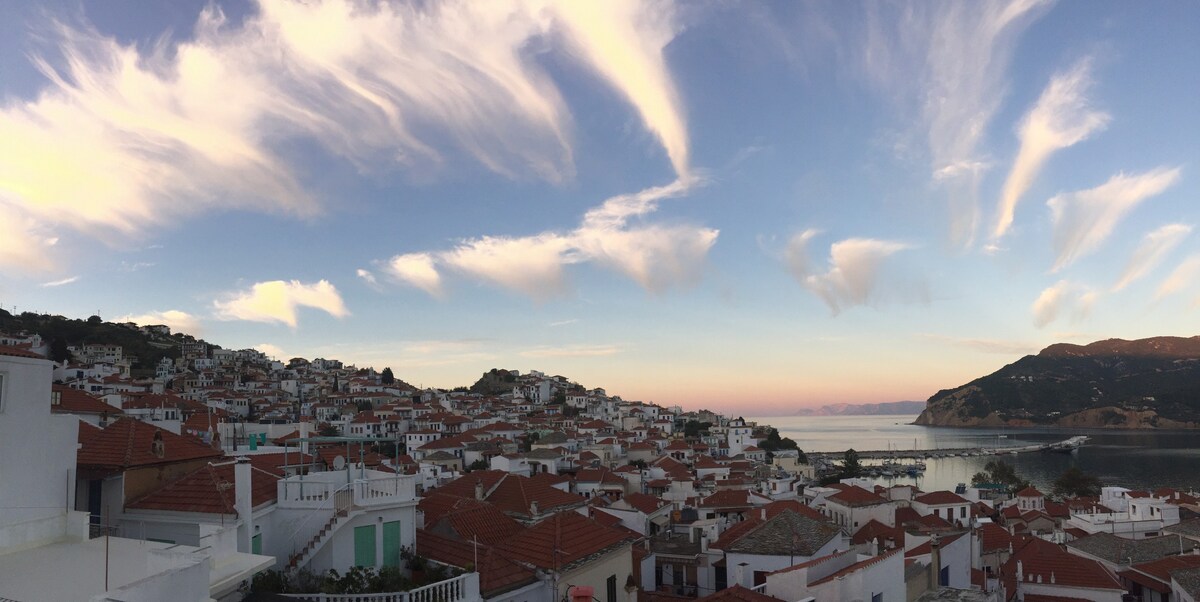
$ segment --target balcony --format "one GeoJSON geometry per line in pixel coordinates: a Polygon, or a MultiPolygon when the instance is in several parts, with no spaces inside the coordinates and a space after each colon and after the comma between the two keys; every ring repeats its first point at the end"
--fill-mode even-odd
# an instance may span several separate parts
{"type": "Polygon", "coordinates": [[[335,471],[314,473],[282,479],[278,482],[278,505],[282,508],[334,508],[347,511],[352,508],[372,508],[416,501],[415,477],[411,475],[399,475],[369,469],[365,470],[335,471]]]}
{"type": "Polygon", "coordinates": [[[405,592],[354,594],[282,594],[282,596],[308,602],[481,602],[482,598],[479,591],[479,573],[472,572],[405,592]]]}

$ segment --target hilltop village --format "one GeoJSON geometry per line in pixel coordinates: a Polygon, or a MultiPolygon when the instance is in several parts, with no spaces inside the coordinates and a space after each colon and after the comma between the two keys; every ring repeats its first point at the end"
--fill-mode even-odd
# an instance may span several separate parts
{"type": "Polygon", "coordinates": [[[133,377],[134,362],[119,344],[70,346],[68,361],[51,361],[52,346],[35,333],[0,334],[0,550],[0,599],[20,601],[262,600],[621,601],[975,601],[1154,600],[1194,602],[1200,597],[1200,506],[1192,492],[1105,487],[1094,497],[1054,497],[1030,487],[1015,491],[987,484],[950,491],[923,491],[911,485],[884,487],[869,479],[832,477],[769,427],[734,417],[638,402],[536,371],[493,370],[473,386],[455,390],[417,389],[384,371],[324,359],[277,361],[255,350],[230,351],[196,341],[180,343],[178,357],[159,360],[152,375],[133,377]]]}

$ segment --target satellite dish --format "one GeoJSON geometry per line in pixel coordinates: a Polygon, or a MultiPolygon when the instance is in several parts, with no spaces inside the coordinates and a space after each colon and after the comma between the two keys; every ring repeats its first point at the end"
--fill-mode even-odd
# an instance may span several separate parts
{"type": "Polygon", "coordinates": [[[340,455],[335,457],[333,464],[335,470],[340,470],[346,467],[346,461],[344,457],[340,455]]]}

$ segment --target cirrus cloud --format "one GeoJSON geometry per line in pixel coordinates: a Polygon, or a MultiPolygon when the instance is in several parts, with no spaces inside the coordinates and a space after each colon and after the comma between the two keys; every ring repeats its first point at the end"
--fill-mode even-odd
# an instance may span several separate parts
{"type": "Polygon", "coordinates": [[[1113,287],[1113,291],[1118,291],[1144,276],[1161,264],[1165,259],[1192,231],[1192,226],[1181,224],[1168,224],[1146,234],[1141,243],[1130,258],[1117,282],[1113,287]]]}
{"type": "Polygon", "coordinates": [[[308,285],[295,280],[289,281],[280,280],[256,283],[248,290],[231,293],[225,299],[214,301],[214,308],[219,319],[265,322],[281,322],[293,328],[297,326],[297,308],[308,307],[323,311],[339,319],[349,315],[340,295],[334,286],[325,279],[308,285]]]}
{"type": "Polygon", "coordinates": [[[1107,113],[1090,109],[1086,95],[1092,83],[1090,75],[1091,59],[1083,59],[1069,71],[1054,76],[1032,109],[1024,117],[1017,132],[1021,145],[1002,190],[997,219],[992,234],[993,240],[1002,237],[1012,225],[1017,205],[1051,155],[1056,152],[1085,140],[1093,133],[1106,127],[1110,117],[1107,113]]]}
{"type": "Polygon", "coordinates": [[[556,82],[539,57],[543,49],[565,45],[569,59],[621,94],[661,144],[678,177],[688,176],[687,132],[663,51],[679,30],[671,3],[633,1],[578,4],[514,0],[491,2],[388,2],[259,0],[257,12],[232,24],[215,4],[202,11],[185,42],[164,37],[149,49],[125,44],[92,28],[53,22],[47,39],[54,51],[33,57],[48,83],[32,100],[10,99],[0,106],[0,203],[32,223],[0,237],[0,268],[50,268],[50,261],[26,262],[32,229],[71,229],[113,244],[177,221],[179,217],[221,209],[270,211],[305,217],[322,212],[321,200],[308,195],[284,148],[295,139],[311,140],[362,169],[402,167],[420,178],[462,155],[509,179],[532,176],[556,183],[573,178],[572,118],[556,82]]]}
{"type": "Polygon", "coordinates": [[[1089,288],[1083,285],[1065,280],[1060,281],[1042,291],[1031,307],[1035,326],[1041,328],[1057,320],[1061,315],[1070,312],[1073,320],[1078,321],[1090,315],[1091,309],[1097,298],[1097,294],[1089,288]]]}
{"type": "Polygon", "coordinates": [[[1047,205],[1051,210],[1054,229],[1053,242],[1056,258],[1052,271],[1059,271],[1079,258],[1095,251],[1108,237],[1123,218],[1141,202],[1161,193],[1178,181],[1181,169],[1161,167],[1144,173],[1129,175],[1122,173],[1113,176],[1105,183],[1092,189],[1060,194],[1048,200],[1047,205]]]}

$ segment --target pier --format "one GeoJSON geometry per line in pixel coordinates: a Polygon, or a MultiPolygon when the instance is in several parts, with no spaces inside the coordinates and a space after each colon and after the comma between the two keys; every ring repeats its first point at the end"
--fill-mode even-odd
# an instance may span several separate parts
{"type": "MultiPolygon", "coordinates": [[[[1019,446],[947,448],[901,450],[855,450],[861,461],[874,460],[919,460],[963,456],[985,456],[1039,452],[1052,452],[1069,453],[1081,447],[1087,440],[1088,436],[1078,436],[1057,442],[1019,446]]],[[[840,460],[845,452],[811,452],[806,455],[815,459],[840,460]]]]}

